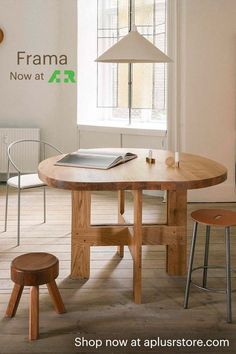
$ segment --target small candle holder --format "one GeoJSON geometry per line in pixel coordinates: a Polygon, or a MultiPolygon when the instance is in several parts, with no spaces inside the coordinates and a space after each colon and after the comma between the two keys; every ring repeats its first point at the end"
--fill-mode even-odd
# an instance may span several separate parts
{"type": "Polygon", "coordinates": [[[155,158],[153,158],[152,151],[153,150],[149,150],[149,153],[147,157],[146,158],[146,162],[150,164],[154,164],[155,162],[155,158]]]}
{"type": "Polygon", "coordinates": [[[146,157],[146,162],[150,164],[154,164],[155,163],[155,159],[153,158],[150,159],[149,157],[146,157]]]}

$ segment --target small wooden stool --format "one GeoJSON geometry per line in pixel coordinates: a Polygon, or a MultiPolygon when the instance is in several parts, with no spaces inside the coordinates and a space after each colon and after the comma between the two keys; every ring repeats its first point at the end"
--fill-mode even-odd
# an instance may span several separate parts
{"type": "Polygon", "coordinates": [[[54,255],[47,253],[28,253],[15,258],[11,264],[11,279],[15,284],[8,305],[6,312],[6,317],[14,317],[16,313],[24,286],[31,286],[30,293],[30,302],[29,325],[29,339],[32,340],[38,339],[39,333],[39,285],[46,284],[54,305],[56,312],[60,314],[65,312],[65,308],[59,291],[55,281],[59,273],[59,261],[54,255]]]}
{"type": "Polygon", "coordinates": [[[201,209],[195,211],[191,214],[192,218],[195,222],[194,225],[190,255],[188,269],[187,282],[186,286],[184,304],[184,308],[188,308],[188,304],[190,285],[191,283],[201,289],[207,291],[222,292],[226,293],[227,299],[227,322],[230,323],[232,322],[231,293],[231,273],[230,250],[230,227],[236,225],[236,212],[234,211],[218,209],[201,209]],[[226,283],[227,281],[226,289],[213,289],[207,287],[207,274],[208,268],[223,268],[225,267],[213,266],[209,267],[208,264],[209,242],[210,240],[210,226],[221,227],[225,227],[226,262],[226,283]],[[199,267],[193,268],[193,263],[198,223],[206,225],[206,237],[205,246],[204,265],[199,267]],[[192,272],[199,269],[203,269],[203,277],[202,286],[195,283],[191,280],[192,272]]]}

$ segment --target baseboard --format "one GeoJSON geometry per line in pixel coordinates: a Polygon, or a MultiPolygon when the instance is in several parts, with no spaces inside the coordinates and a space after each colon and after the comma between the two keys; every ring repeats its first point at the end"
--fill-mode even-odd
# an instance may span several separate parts
{"type": "MultiPolygon", "coordinates": [[[[236,202],[236,189],[234,184],[224,184],[226,183],[206,188],[197,189],[188,191],[188,202],[236,202]]],[[[156,190],[146,190],[143,192],[146,196],[147,195],[165,198],[164,197],[164,191],[156,190]]]]}
{"type": "Polygon", "coordinates": [[[235,185],[233,184],[227,184],[223,183],[225,184],[219,184],[219,185],[206,188],[192,190],[188,191],[188,202],[236,202],[236,192],[235,185]]]}
{"type": "Polygon", "coordinates": [[[164,198],[164,193],[166,192],[159,190],[144,190],[143,193],[145,195],[160,197],[164,198]]]}

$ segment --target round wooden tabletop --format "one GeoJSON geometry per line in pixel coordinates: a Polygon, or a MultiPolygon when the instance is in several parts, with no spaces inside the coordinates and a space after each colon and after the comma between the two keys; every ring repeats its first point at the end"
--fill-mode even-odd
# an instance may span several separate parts
{"type": "MultiPolygon", "coordinates": [[[[155,160],[155,164],[147,164],[146,159],[149,150],[145,149],[135,149],[112,149],[112,151],[133,152],[139,156],[135,159],[107,170],[92,169],[63,166],[55,166],[56,162],[61,159],[64,155],[54,156],[43,161],[39,164],[38,173],[41,180],[51,187],[72,190],[113,190],[138,189],[147,190],[151,189],[166,190],[174,190],[178,188],[192,189],[208,187],[218,184],[226,180],[227,176],[227,169],[222,165],[212,160],[196,155],[180,153],[180,163],[179,167],[168,167],[165,162],[167,157],[174,156],[173,152],[162,150],[152,150],[155,160]]],[[[100,152],[111,150],[111,149],[98,149],[100,152]]]]}

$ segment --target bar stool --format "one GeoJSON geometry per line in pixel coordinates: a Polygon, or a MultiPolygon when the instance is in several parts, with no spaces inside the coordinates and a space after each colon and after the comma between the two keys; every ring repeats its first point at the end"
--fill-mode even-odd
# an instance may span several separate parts
{"type": "Polygon", "coordinates": [[[55,281],[59,273],[59,261],[54,255],[47,253],[38,253],[29,253],[16,257],[11,264],[11,280],[15,283],[8,305],[5,317],[13,317],[15,316],[24,286],[31,286],[30,290],[29,335],[29,339],[32,340],[38,339],[39,333],[39,285],[46,284],[54,305],[54,307],[57,313],[61,314],[65,312],[65,308],[59,291],[55,281]]]}
{"type": "Polygon", "coordinates": [[[208,291],[221,292],[226,293],[227,299],[227,322],[230,323],[232,322],[231,293],[231,275],[230,252],[230,227],[236,225],[236,212],[228,210],[216,209],[201,209],[194,211],[191,215],[192,219],[195,221],[194,224],[188,269],[187,281],[186,286],[184,304],[184,309],[188,308],[188,303],[190,287],[191,282],[195,286],[203,290],[208,291]],[[221,227],[225,227],[226,262],[226,267],[213,266],[209,267],[208,264],[209,242],[210,240],[210,226],[221,227]],[[205,255],[204,256],[204,265],[199,267],[193,268],[193,264],[195,248],[197,233],[198,223],[206,225],[205,255]],[[226,289],[215,289],[207,287],[207,274],[208,268],[226,268],[226,289]],[[203,277],[202,286],[195,283],[191,280],[192,272],[199,269],[203,269],[203,277]]]}

